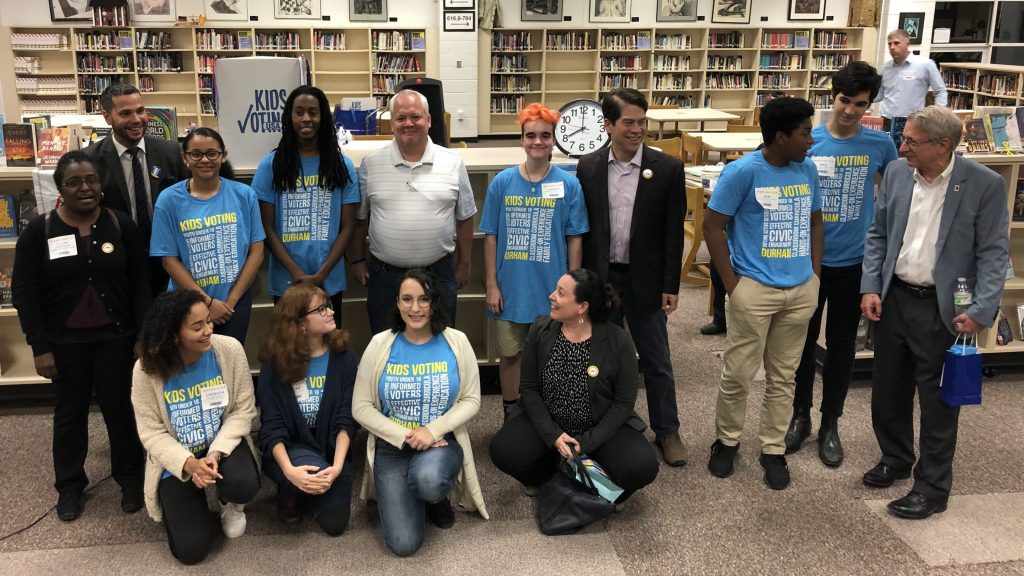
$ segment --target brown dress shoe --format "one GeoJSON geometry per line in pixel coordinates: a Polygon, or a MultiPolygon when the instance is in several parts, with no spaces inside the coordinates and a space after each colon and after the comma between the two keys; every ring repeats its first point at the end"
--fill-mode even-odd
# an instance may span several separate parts
{"type": "Polygon", "coordinates": [[[655,436],[655,445],[661,450],[665,462],[671,466],[683,466],[687,463],[688,457],[688,452],[676,432],[669,434],[655,436]]]}

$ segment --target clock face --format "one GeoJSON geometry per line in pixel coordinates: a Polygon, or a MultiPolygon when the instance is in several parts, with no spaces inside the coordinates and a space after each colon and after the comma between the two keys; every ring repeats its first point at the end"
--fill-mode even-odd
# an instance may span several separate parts
{"type": "Polygon", "coordinates": [[[592,100],[580,99],[568,103],[560,108],[561,116],[555,128],[555,143],[560,150],[567,155],[574,157],[578,157],[601,149],[609,144],[610,139],[604,128],[604,118],[600,104],[592,100]]]}

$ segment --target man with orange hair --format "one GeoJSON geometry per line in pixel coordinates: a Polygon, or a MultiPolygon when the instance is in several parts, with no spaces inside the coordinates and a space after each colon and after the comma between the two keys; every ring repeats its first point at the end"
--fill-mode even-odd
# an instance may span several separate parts
{"type": "Polygon", "coordinates": [[[486,300],[489,316],[496,319],[497,346],[500,357],[499,372],[505,417],[518,398],[519,389],[521,349],[530,325],[536,317],[549,312],[548,296],[560,277],[568,271],[580,267],[582,256],[581,235],[589,230],[588,218],[580,184],[575,176],[551,164],[550,159],[554,141],[554,129],[560,114],[535,102],[520,111],[518,123],[522,129],[521,143],[526,154],[526,162],[500,172],[489,185],[479,228],[485,235],[486,300]]]}

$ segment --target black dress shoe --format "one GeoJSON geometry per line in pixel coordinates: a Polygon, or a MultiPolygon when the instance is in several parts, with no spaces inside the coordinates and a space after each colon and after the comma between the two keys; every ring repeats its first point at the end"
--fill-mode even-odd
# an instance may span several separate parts
{"type": "Polygon", "coordinates": [[[82,493],[75,490],[60,493],[56,507],[56,513],[59,519],[64,522],[70,522],[76,519],[81,514],[82,508],[81,499],[82,501],[82,493]]]}
{"type": "Polygon", "coordinates": [[[711,322],[704,325],[700,328],[700,333],[703,335],[714,335],[725,334],[727,331],[726,325],[721,323],[711,322]]]}
{"type": "Polygon", "coordinates": [[[438,503],[426,503],[426,517],[437,527],[443,529],[451,528],[455,522],[455,517],[453,509],[449,499],[445,498],[438,503]]]}
{"type": "Polygon", "coordinates": [[[794,409],[794,414],[784,439],[786,448],[784,453],[789,454],[797,452],[801,447],[803,442],[808,438],[810,434],[811,424],[809,412],[798,412],[794,409]]]}
{"type": "Polygon", "coordinates": [[[837,467],[842,464],[844,457],[844,450],[838,432],[838,418],[833,415],[824,415],[818,433],[818,455],[823,464],[829,467],[837,467]]]}
{"type": "Polygon", "coordinates": [[[885,488],[889,487],[897,480],[909,478],[910,474],[910,469],[899,469],[883,463],[880,463],[863,475],[863,483],[868,486],[880,488],[885,488]]]}
{"type": "Polygon", "coordinates": [[[944,500],[930,500],[921,494],[912,491],[905,497],[893,501],[888,504],[888,509],[896,516],[909,519],[924,519],[936,513],[940,513],[946,510],[948,503],[944,500]]]}
{"type": "Polygon", "coordinates": [[[121,508],[124,513],[129,514],[135,513],[144,506],[144,498],[142,486],[136,486],[132,485],[127,487],[122,490],[121,508]]]}

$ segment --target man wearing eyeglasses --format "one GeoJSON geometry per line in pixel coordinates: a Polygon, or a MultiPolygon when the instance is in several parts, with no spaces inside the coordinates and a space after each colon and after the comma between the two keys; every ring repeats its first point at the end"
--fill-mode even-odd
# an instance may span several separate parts
{"type": "MultiPolygon", "coordinates": [[[[126,84],[115,84],[106,88],[99,98],[104,119],[111,127],[111,136],[89,146],[84,152],[93,159],[102,181],[103,206],[128,213],[138,225],[146,247],[150,244],[153,209],[157,195],[166,188],[188,177],[189,173],[183,162],[179,143],[144,134],[148,118],[141,94],[136,87],[126,84]]],[[[167,287],[168,277],[158,258],[151,260],[151,288],[155,294],[167,287]]]]}
{"type": "Polygon", "coordinates": [[[920,520],[945,510],[952,483],[952,462],[956,446],[959,409],[940,401],[940,386],[945,352],[960,334],[974,335],[993,323],[1000,301],[1007,265],[1008,238],[1007,187],[1002,177],[987,168],[953,153],[961,137],[962,123],[951,111],[936,105],[909,114],[900,151],[905,157],[888,165],[879,191],[874,218],[866,238],[861,285],[861,310],[867,318],[876,322],[872,399],[872,425],[882,453],[880,462],[863,476],[864,485],[884,488],[913,474],[912,491],[887,506],[895,516],[920,520]],[[957,314],[952,303],[957,277],[966,277],[973,290],[973,302],[965,312],[957,314]],[[913,399],[916,390],[920,407],[920,454],[915,458],[913,439],[913,399]]]}

